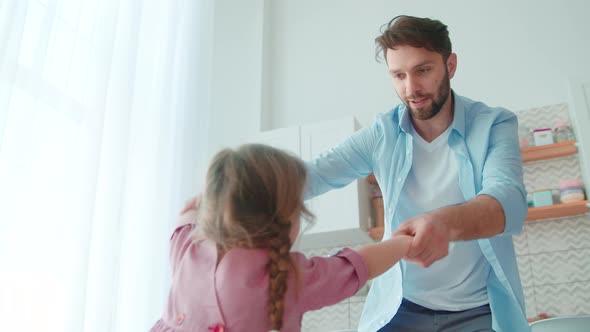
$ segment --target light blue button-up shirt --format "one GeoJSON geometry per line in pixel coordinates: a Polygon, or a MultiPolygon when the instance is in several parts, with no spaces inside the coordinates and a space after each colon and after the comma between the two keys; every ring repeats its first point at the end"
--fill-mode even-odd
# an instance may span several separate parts
{"type": "MultiPolygon", "coordinates": [[[[513,332],[530,331],[526,318],[523,292],[519,276],[512,236],[520,232],[527,213],[526,193],[523,182],[522,162],[517,131],[518,125],[516,115],[502,108],[493,108],[479,102],[454,94],[454,117],[448,143],[456,155],[459,167],[459,185],[466,202],[481,194],[493,196],[502,206],[505,217],[505,227],[503,233],[495,237],[478,240],[479,246],[492,269],[487,281],[487,288],[493,319],[493,330],[500,332],[513,332]]],[[[412,165],[413,142],[410,132],[411,123],[405,105],[401,104],[391,111],[378,115],[373,125],[360,130],[340,144],[307,163],[309,187],[306,195],[308,199],[333,189],[345,186],[356,179],[367,176],[373,171],[384,195],[385,221],[384,237],[388,238],[393,230],[393,221],[401,191],[412,165]]],[[[389,322],[398,310],[403,295],[401,267],[397,264],[372,282],[359,325],[359,331],[376,331],[389,322]]]]}

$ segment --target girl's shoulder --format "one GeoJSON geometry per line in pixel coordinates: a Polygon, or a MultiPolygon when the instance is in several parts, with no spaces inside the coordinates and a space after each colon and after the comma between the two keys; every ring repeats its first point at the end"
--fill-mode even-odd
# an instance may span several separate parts
{"type": "Polygon", "coordinates": [[[210,243],[205,239],[199,238],[196,232],[197,230],[197,225],[190,223],[177,226],[172,233],[170,240],[170,254],[169,258],[173,274],[177,271],[178,267],[186,256],[191,260],[216,260],[216,247],[214,243],[210,243]],[[187,255],[190,251],[191,255],[187,255]]]}
{"type": "Polygon", "coordinates": [[[186,211],[179,216],[178,220],[170,238],[171,250],[175,248],[183,247],[188,245],[194,240],[198,240],[198,235],[197,231],[198,225],[196,220],[198,214],[198,210],[192,209],[187,211],[186,211]]]}
{"type": "Polygon", "coordinates": [[[178,225],[173,231],[170,240],[171,249],[177,247],[182,246],[192,241],[193,235],[196,225],[191,223],[186,223],[188,224],[178,225]]]}

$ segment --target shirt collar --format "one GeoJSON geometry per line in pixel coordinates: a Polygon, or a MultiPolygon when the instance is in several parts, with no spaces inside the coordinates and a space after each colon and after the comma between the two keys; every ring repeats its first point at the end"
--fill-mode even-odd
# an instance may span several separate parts
{"type": "Polygon", "coordinates": [[[409,113],[407,110],[407,106],[403,103],[402,103],[399,110],[400,114],[398,121],[398,124],[402,131],[403,131],[407,134],[411,133],[410,128],[411,130],[411,122],[409,113]]]}
{"type": "Polygon", "coordinates": [[[465,106],[464,101],[462,97],[457,95],[453,90],[452,93],[454,100],[454,116],[452,124],[451,123],[452,130],[456,131],[461,137],[465,137],[465,106]]]}

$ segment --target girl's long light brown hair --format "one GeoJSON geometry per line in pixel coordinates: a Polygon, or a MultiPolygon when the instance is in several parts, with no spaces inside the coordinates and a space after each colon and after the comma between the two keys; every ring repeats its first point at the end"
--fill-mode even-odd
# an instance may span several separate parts
{"type": "Polygon", "coordinates": [[[201,235],[215,242],[220,250],[224,252],[234,247],[268,249],[269,253],[269,298],[267,306],[272,329],[279,330],[282,326],[284,306],[284,298],[287,288],[287,279],[290,271],[296,272],[289,255],[292,244],[289,236],[293,222],[299,222],[291,219],[300,211],[303,216],[311,219],[312,215],[303,204],[303,193],[306,180],[306,170],[301,160],[281,150],[261,144],[246,144],[235,150],[227,149],[220,151],[213,159],[207,173],[206,186],[199,210],[198,230],[201,235]]]}

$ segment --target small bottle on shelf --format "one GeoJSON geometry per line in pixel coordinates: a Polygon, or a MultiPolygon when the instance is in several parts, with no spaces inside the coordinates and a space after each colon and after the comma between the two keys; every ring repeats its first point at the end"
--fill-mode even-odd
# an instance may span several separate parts
{"type": "Polygon", "coordinates": [[[519,140],[519,144],[521,148],[521,149],[526,147],[533,146],[534,144],[533,135],[532,137],[532,132],[528,127],[520,126],[518,130],[519,140]]]}
{"type": "Polygon", "coordinates": [[[568,141],[575,140],[575,137],[569,123],[563,120],[559,120],[555,122],[554,129],[553,138],[556,143],[568,141]]]}

